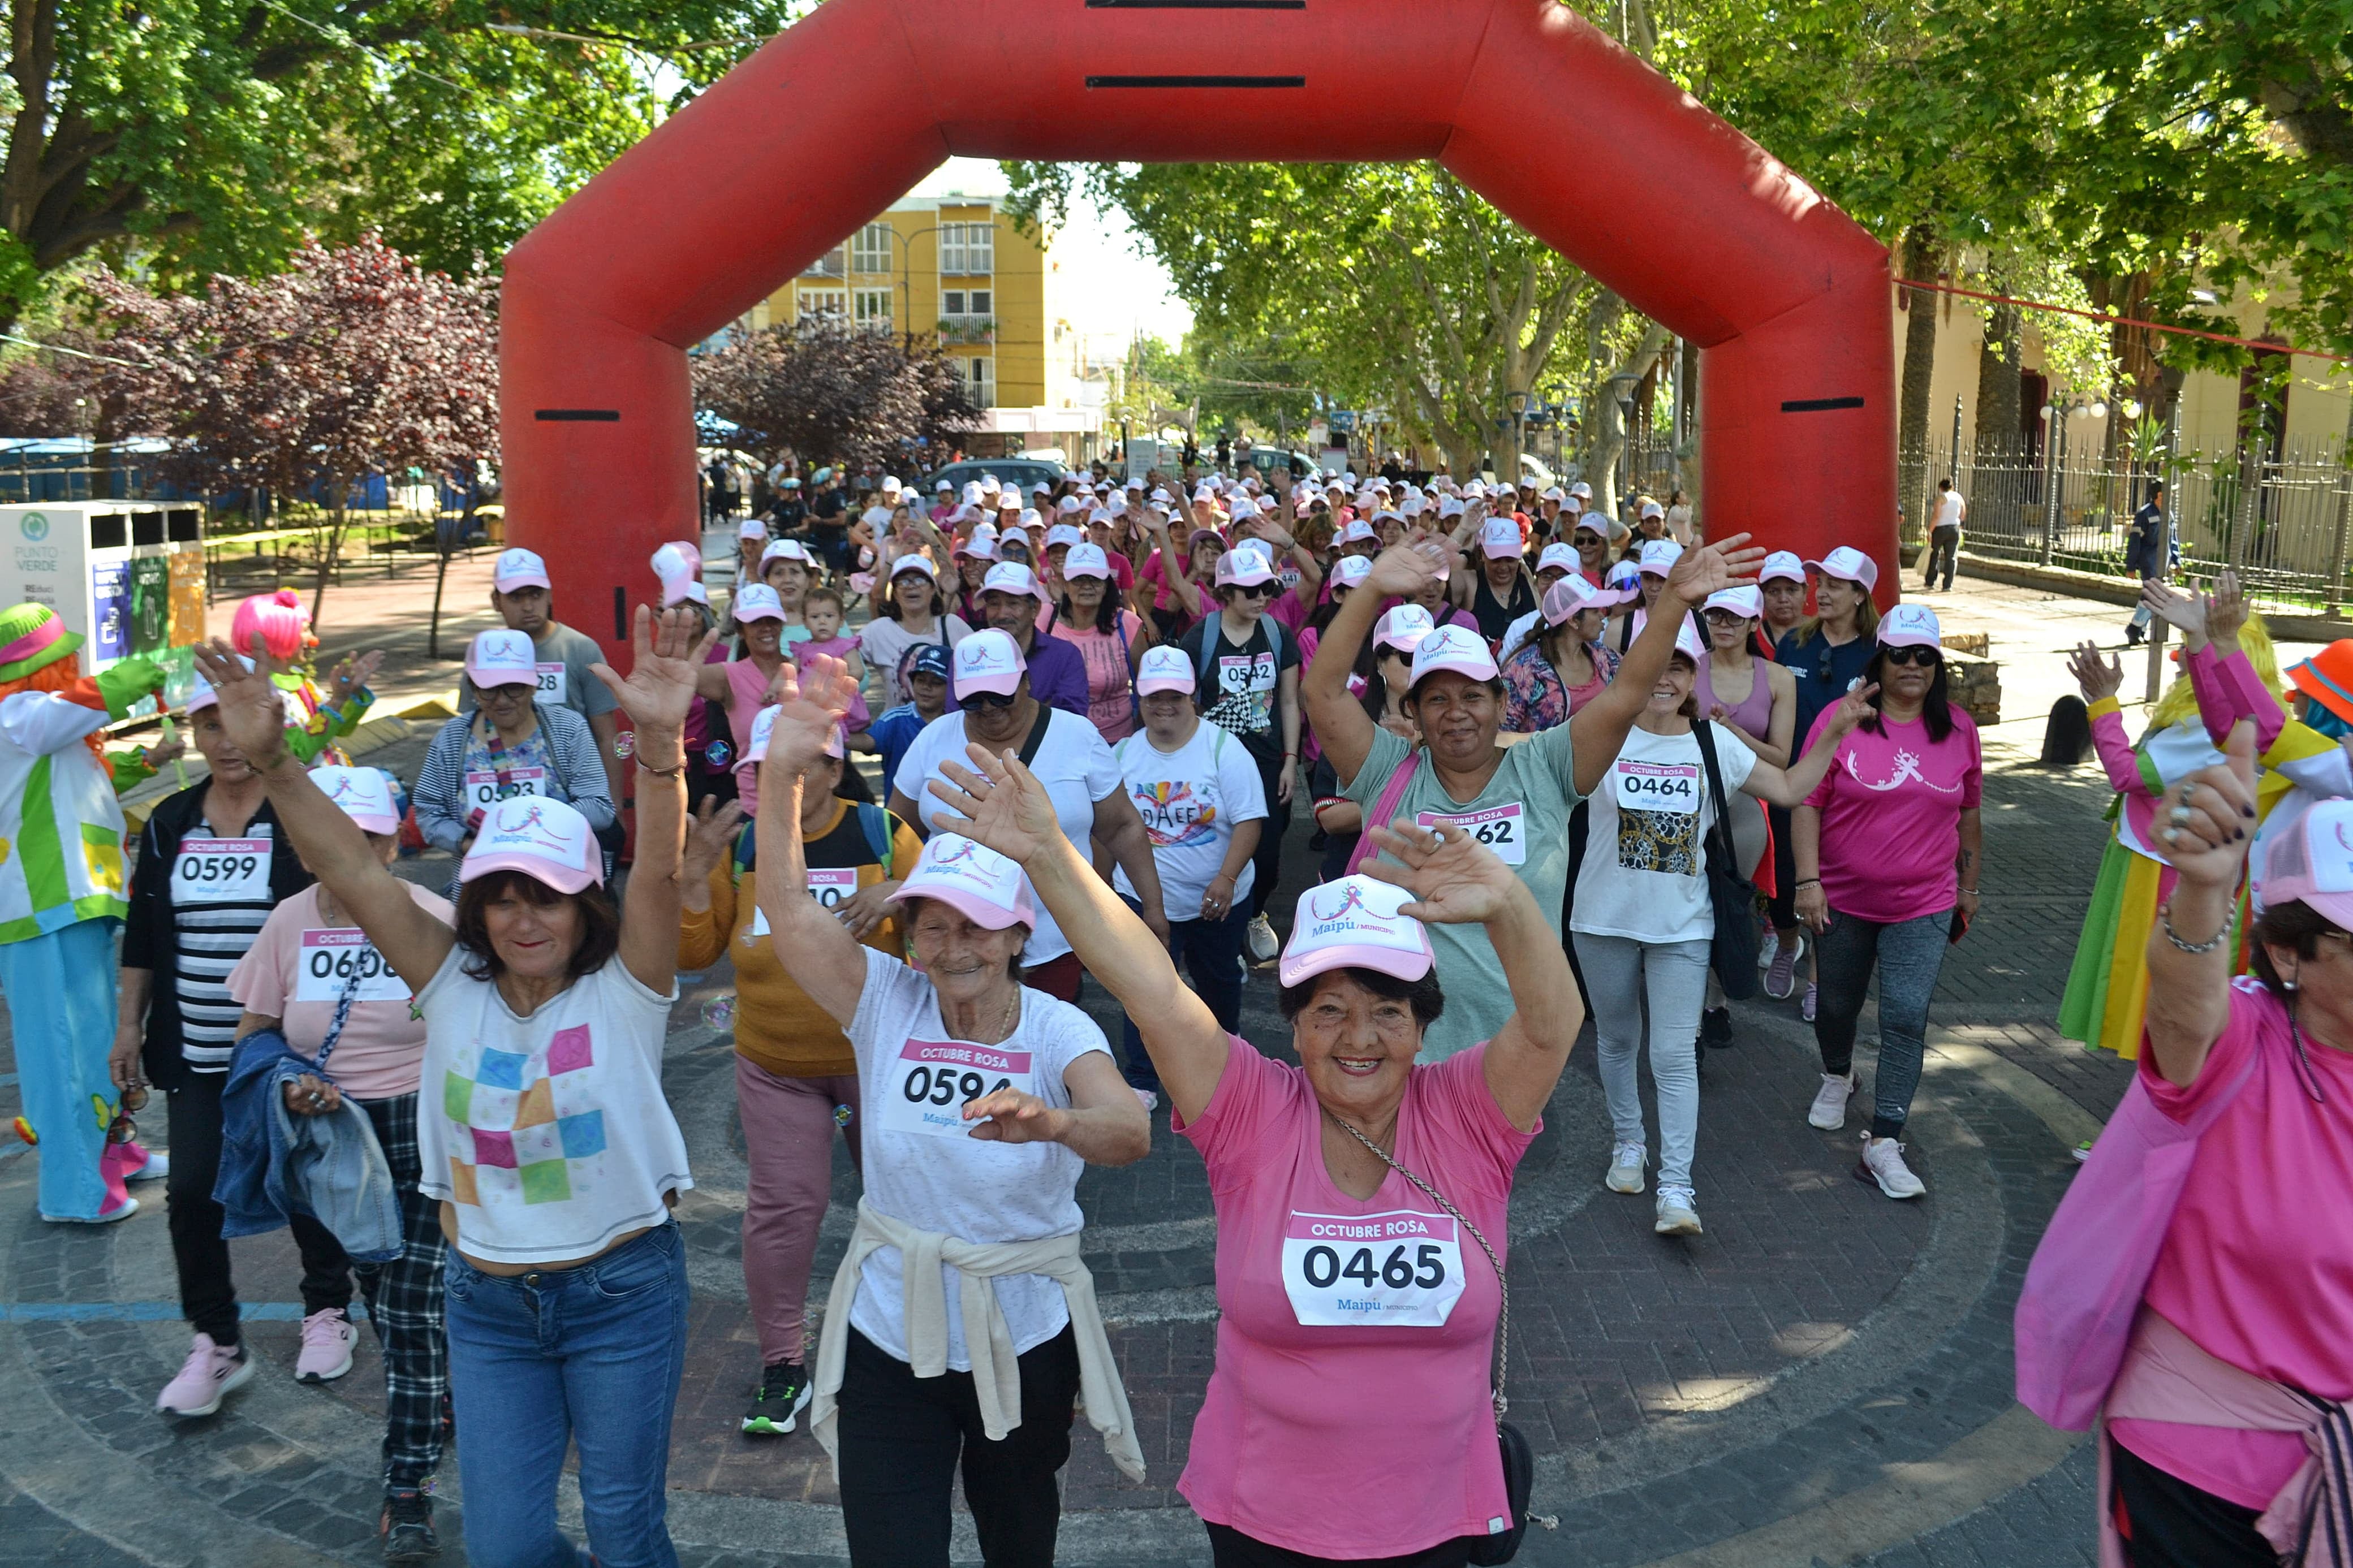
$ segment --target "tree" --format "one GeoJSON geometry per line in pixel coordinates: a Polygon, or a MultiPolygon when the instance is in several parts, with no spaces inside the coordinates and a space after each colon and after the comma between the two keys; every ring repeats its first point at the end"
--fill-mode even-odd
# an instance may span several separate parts
{"type": "Polygon", "coordinates": [[[856,461],[892,461],[915,441],[944,445],[977,427],[980,417],[947,358],[938,348],[909,344],[889,334],[860,330],[818,314],[742,334],[692,362],[697,408],[735,426],[728,440],[771,460],[786,450],[856,461]]]}
{"type": "Polygon", "coordinates": [[[370,473],[442,472],[497,455],[497,324],[494,285],[484,277],[459,280],[417,267],[370,236],[350,247],[303,247],[286,273],[257,283],[216,276],[202,295],[159,297],[102,268],[89,283],[101,326],[110,329],[102,383],[124,400],[126,426],[175,442],[161,467],[165,478],[190,488],[267,489],[275,499],[315,493],[328,520],[318,551],[314,626],[347,531],[352,489],[370,473]]]}
{"type": "Polygon", "coordinates": [[[430,265],[458,274],[501,253],[550,207],[802,7],[804,0],[169,0],[127,6],[88,0],[10,0],[9,93],[0,99],[7,145],[0,186],[0,328],[46,291],[53,276],[93,250],[121,264],[134,248],[153,283],[195,287],[209,274],[277,271],[311,235],[344,243],[375,227],[430,265]]]}

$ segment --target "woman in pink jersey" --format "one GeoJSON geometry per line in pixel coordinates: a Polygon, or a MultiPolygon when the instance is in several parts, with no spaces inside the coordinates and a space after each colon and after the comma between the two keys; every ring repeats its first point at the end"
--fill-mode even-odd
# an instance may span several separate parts
{"type": "Polygon", "coordinates": [[[1179,1488],[1206,1523],[1218,1568],[1380,1562],[1438,1568],[1464,1564],[1474,1543],[1514,1528],[1498,1448],[1492,1390],[1506,1214],[1514,1173],[1585,1016],[1558,938],[1525,882],[1462,829],[1373,828],[1381,847],[1397,859],[1303,893],[1278,975],[1301,1066],[1293,1068],[1225,1031],[1177,975],[1161,944],[1061,834],[1046,791],[1018,762],[972,747],[986,778],[949,763],[931,790],[970,821],[969,836],[1018,862],[1087,964],[1134,1019],[1174,1107],[1173,1128],[1194,1142],[1207,1165],[1218,1216],[1218,1358],[1179,1488]],[[1424,921],[1484,926],[1516,1009],[1491,1038],[1430,1068],[1414,1065],[1425,1026],[1444,1006],[1424,921]]]}

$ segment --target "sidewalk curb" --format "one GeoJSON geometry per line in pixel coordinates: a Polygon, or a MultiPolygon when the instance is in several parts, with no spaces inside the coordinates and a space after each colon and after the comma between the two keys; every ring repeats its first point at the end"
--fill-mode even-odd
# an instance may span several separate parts
{"type": "MultiPolygon", "coordinates": [[[[2104,602],[2128,608],[2139,604],[2138,584],[2127,580],[2062,567],[2039,565],[1978,556],[1964,551],[1959,557],[1959,574],[2017,586],[2037,589],[2076,598],[2104,602]]],[[[2263,612],[2265,623],[2275,640],[2327,643],[2353,636],[2353,619],[2263,612]]]]}

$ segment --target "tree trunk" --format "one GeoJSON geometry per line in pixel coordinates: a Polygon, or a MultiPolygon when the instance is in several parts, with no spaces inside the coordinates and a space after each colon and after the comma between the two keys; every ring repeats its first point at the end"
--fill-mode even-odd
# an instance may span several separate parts
{"type": "Polygon", "coordinates": [[[1989,307],[1980,353],[1976,405],[1975,443],[1980,453],[2007,453],[2021,447],[2023,437],[2021,369],[2021,309],[2016,305],[1995,303],[1989,307]]]}
{"type": "Polygon", "coordinates": [[[428,658],[439,659],[438,638],[447,571],[455,545],[470,539],[473,520],[479,506],[479,490],[470,485],[467,501],[454,542],[440,533],[437,512],[436,521],[437,576],[433,605],[428,626],[428,658]]]}
{"type": "Polygon", "coordinates": [[[339,555],[348,521],[348,484],[331,480],[336,503],[331,508],[325,543],[320,553],[311,617],[312,637],[317,637],[322,620],[323,598],[339,555]]]}
{"type": "MultiPolygon", "coordinates": [[[[1905,511],[1900,541],[1907,544],[1922,539],[1932,464],[1926,459],[1936,331],[1936,294],[1926,289],[1906,289],[1907,312],[1899,417],[1900,502],[1905,511]]],[[[1934,280],[1943,255],[1926,224],[1916,224],[1905,235],[1903,259],[1905,277],[1924,283],[1934,280]]]]}

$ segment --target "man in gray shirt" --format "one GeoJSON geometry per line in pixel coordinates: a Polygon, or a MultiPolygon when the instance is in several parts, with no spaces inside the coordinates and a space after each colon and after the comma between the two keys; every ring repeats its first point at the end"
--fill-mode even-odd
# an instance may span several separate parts
{"type": "MultiPolygon", "coordinates": [[[[602,659],[602,650],[593,638],[552,618],[552,588],[543,559],[533,552],[513,547],[501,552],[495,563],[491,603],[509,629],[523,632],[533,639],[538,663],[539,701],[566,707],[585,716],[592,729],[616,805],[622,801],[622,761],[614,749],[620,721],[616,699],[588,668],[602,659]]],[[[459,710],[470,710],[476,703],[471,683],[461,678],[459,710]]]]}

